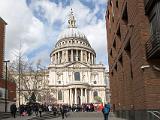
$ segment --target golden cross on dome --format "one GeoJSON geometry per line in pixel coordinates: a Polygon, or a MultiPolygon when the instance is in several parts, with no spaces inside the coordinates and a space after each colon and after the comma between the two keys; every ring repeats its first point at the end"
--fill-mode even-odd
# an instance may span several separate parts
{"type": "Polygon", "coordinates": [[[75,26],[76,21],[75,18],[73,14],[72,8],[71,7],[71,11],[69,15],[68,24],[69,24],[68,27],[71,28],[76,28],[76,24],[75,26]]]}

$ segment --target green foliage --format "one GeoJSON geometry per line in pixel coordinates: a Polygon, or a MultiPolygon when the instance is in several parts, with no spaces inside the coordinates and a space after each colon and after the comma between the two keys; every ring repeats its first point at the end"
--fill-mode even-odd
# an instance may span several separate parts
{"type": "Polygon", "coordinates": [[[102,103],[102,98],[99,96],[95,96],[95,98],[94,98],[96,102],[101,103],[102,103]]]}

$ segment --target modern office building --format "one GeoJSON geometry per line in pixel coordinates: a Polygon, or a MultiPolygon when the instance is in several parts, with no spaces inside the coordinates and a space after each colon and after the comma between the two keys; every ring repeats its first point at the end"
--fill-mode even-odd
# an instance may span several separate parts
{"type": "Polygon", "coordinates": [[[130,120],[151,120],[155,117],[156,111],[160,110],[159,103],[160,105],[160,23],[160,1],[158,0],[109,0],[108,2],[106,14],[107,42],[108,41],[109,66],[109,70],[111,94],[111,102],[113,106],[113,109],[117,116],[127,118],[130,120]]]}

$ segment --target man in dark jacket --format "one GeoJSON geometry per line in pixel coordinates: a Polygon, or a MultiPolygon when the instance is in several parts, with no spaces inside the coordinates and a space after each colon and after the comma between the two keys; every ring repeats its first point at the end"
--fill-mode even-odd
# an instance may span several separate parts
{"type": "Polygon", "coordinates": [[[67,116],[67,110],[65,105],[62,105],[60,108],[61,113],[62,117],[63,120],[65,115],[66,118],[67,116]]]}
{"type": "Polygon", "coordinates": [[[15,103],[11,105],[10,108],[11,113],[14,118],[16,117],[17,108],[15,103]]]}
{"type": "Polygon", "coordinates": [[[110,104],[108,103],[109,104],[105,104],[104,108],[102,110],[104,116],[104,120],[108,120],[108,116],[110,111],[110,104]]]}

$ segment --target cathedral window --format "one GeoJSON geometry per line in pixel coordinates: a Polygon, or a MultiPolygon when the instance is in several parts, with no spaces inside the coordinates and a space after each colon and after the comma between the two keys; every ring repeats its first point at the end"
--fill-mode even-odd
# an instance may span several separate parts
{"type": "Polygon", "coordinates": [[[58,91],[58,100],[62,100],[62,91],[58,91]]]}
{"type": "Polygon", "coordinates": [[[94,98],[98,96],[98,92],[96,91],[94,91],[93,96],[94,98]]]}
{"type": "Polygon", "coordinates": [[[61,84],[61,81],[58,81],[58,84],[61,84]]]}
{"type": "Polygon", "coordinates": [[[74,75],[75,81],[80,81],[80,73],[79,72],[75,72],[74,75]]]}
{"type": "Polygon", "coordinates": [[[94,84],[97,84],[97,81],[94,81],[94,84]]]}

